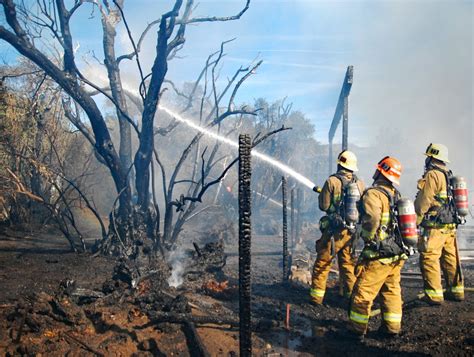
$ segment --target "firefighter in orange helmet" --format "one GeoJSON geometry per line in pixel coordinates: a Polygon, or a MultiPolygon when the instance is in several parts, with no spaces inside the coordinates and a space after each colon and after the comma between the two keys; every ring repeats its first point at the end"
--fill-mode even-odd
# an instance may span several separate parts
{"type": "Polygon", "coordinates": [[[374,300],[380,292],[382,313],[382,325],[380,331],[390,335],[398,335],[401,329],[402,303],[400,281],[402,268],[407,256],[401,243],[397,238],[394,222],[396,222],[394,215],[394,206],[399,198],[399,194],[394,184],[398,185],[402,170],[402,166],[397,159],[387,156],[378,163],[376,171],[373,177],[374,181],[372,186],[365,191],[361,199],[361,236],[364,240],[365,246],[360,256],[356,271],[357,280],[352,293],[349,309],[350,330],[357,336],[362,339],[366,332],[372,305],[374,300]]]}
{"type": "Polygon", "coordinates": [[[453,199],[449,183],[452,174],[448,169],[446,164],[449,163],[447,147],[441,144],[430,144],[426,150],[425,171],[423,178],[418,181],[418,191],[415,203],[415,208],[417,215],[417,223],[422,225],[423,233],[420,238],[418,249],[420,253],[420,265],[423,276],[424,284],[425,301],[432,305],[439,305],[444,301],[443,290],[441,282],[441,274],[440,261],[443,269],[446,286],[446,298],[456,301],[464,301],[464,289],[456,239],[456,228],[457,224],[456,213],[449,201],[453,199]]]}
{"type": "Polygon", "coordinates": [[[319,208],[328,214],[322,218],[320,222],[320,228],[322,233],[321,237],[316,243],[317,258],[313,266],[312,281],[310,292],[311,302],[315,304],[322,304],[326,290],[326,284],[333,259],[337,256],[340,274],[341,294],[347,298],[349,298],[356,279],[354,273],[355,262],[351,254],[351,248],[354,235],[355,229],[348,228],[341,210],[344,195],[349,184],[356,184],[360,195],[364,190],[364,185],[362,181],[357,178],[354,172],[358,170],[357,165],[357,158],[351,151],[345,150],[339,154],[337,160],[338,168],[337,172],[329,177],[326,181],[319,195],[319,208]]]}

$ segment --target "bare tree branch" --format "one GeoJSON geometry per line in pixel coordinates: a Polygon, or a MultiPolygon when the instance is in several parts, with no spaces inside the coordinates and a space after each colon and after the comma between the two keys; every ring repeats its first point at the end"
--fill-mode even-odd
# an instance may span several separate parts
{"type": "MultiPolygon", "coordinates": [[[[126,28],[129,39],[134,49],[137,66],[139,70],[141,80],[141,84],[142,82],[144,87],[145,85],[143,72],[141,64],[139,57],[139,52],[132,35],[129,26],[122,8],[122,5],[117,3],[117,0],[113,0],[114,4],[116,5],[120,12],[123,21],[126,28]]],[[[145,86],[144,89],[144,93],[146,93],[146,88],[145,86]]],[[[119,60],[116,60],[118,67],[119,60]]],[[[144,97],[142,94],[142,98],[144,101],[144,97]]]]}
{"type": "MultiPolygon", "coordinates": [[[[191,197],[187,196],[185,197],[181,197],[179,201],[172,201],[171,203],[179,209],[182,209],[182,205],[183,205],[187,202],[202,202],[202,198],[206,191],[212,186],[218,183],[225,177],[227,173],[236,162],[238,162],[238,156],[227,166],[217,178],[205,184],[204,183],[204,177],[201,178],[201,183],[202,187],[198,195],[191,197]]],[[[281,127],[270,132],[264,135],[262,139],[252,144],[252,148],[253,148],[264,140],[271,136],[276,134],[276,133],[290,129],[290,128],[281,127]]]]}
{"type": "Polygon", "coordinates": [[[251,0],[247,0],[246,3],[245,7],[237,14],[233,16],[223,17],[206,17],[194,18],[186,20],[178,20],[177,23],[185,23],[187,24],[205,22],[213,22],[220,21],[218,22],[237,20],[249,9],[250,1],[251,0]]]}

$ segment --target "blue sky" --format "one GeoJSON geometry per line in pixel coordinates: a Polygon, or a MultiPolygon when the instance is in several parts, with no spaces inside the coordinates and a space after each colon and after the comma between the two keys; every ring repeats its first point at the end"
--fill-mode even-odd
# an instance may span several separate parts
{"type": "MultiPolygon", "coordinates": [[[[355,43],[351,37],[352,26],[361,26],[363,21],[356,22],[352,19],[361,19],[363,14],[374,4],[351,4],[334,2],[282,1],[252,1],[250,9],[240,20],[235,22],[202,24],[188,28],[187,42],[181,54],[184,58],[170,65],[169,76],[176,81],[188,81],[195,76],[209,54],[217,49],[221,42],[236,37],[235,41],[228,45],[223,73],[229,75],[241,65],[247,65],[255,59],[262,59],[263,63],[257,74],[250,78],[239,94],[238,99],[249,103],[259,96],[274,100],[288,97],[287,101],[294,103],[294,108],[303,111],[314,122],[318,139],[325,142],[347,64],[352,64],[355,43]]],[[[196,16],[209,14],[226,15],[238,12],[244,1],[202,1],[196,11],[196,16]]],[[[355,121],[352,127],[354,134],[359,130],[355,121]]],[[[150,1],[140,1],[145,5],[152,6],[150,1]]]]}
{"type": "MultiPolygon", "coordinates": [[[[373,163],[386,154],[399,157],[408,170],[418,177],[422,173],[423,151],[430,142],[441,142],[449,146],[454,168],[469,177],[474,177],[473,76],[473,2],[452,0],[441,1],[417,0],[379,1],[306,1],[252,0],[250,8],[239,21],[219,23],[205,23],[188,27],[185,46],[179,55],[184,58],[173,60],[169,66],[168,78],[179,84],[195,79],[208,55],[218,49],[221,42],[236,37],[226,48],[227,55],[221,73],[223,79],[231,75],[241,65],[246,66],[256,58],[263,60],[263,65],[240,90],[237,102],[252,102],[254,98],[263,97],[270,101],[287,97],[287,101],[294,103],[293,108],[304,112],[315,126],[317,139],[325,143],[343,78],[347,65],[354,65],[354,83],[350,97],[349,116],[350,145],[354,144],[374,147],[374,158],[366,158],[368,170],[372,171],[373,163]]],[[[101,58],[101,29],[98,13],[92,18],[89,4],[75,18],[72,29],[83,56],[91,49],[101,58]]],[[[152,21],[171,8],[175,1],[125,0],[125,9],[134,37],[137,38],[148,22],[152,21]]],[[[194,16],[210,15],[225,16],[237,13],[244,6],[245,0],[208,1],[200,0],[194,16]]],[[[151,32],[140,57],[148,70],[152,63],[156,34],[151,32]]],[[[125,77],[132,85],[139,78],[133,62],[124,65],[125,77]]],[[[15,53],[3,44],[0,44],[3,59],[11,59],[15,53]]],[[[123,51],[130,46],[122,26],[119,35],[123,51]]]]}
{"type": "MultiPolygon", "coordinates": [[[[397,68],[385,68],[373,51],[389,51],[391,41],[396,45],[403,43],[398,53],[401,62],[405,53],[420,50],[420,46],[426,45],[426,33],[420,31],[416,23],[421,18],[434,37],[443,25],[443,16],[454,20],[465,11],[472,11],[472,3],[464,1],[311,1],[253,0],[249,9],[239,21],[220,23],[206,23],[187,27],[186,45],[180,54],[184,58],[174,60],[170,65],[168,77],[178,83],[194,80],[209,53],[217,49],[221,42],[236,37],[235,41],[226,46],[227,57],[222,71],[223,77],[228,76],[241,65],[247,65],[257,58],[264,61],[256,76],[252,76],[240,92],[238,99],[244,102],[250,102],[259,97],[275,100],[287,97],[287,101],[294,103],[294,108],[302,111],[315,123],[317,139],[327,142],[327,135],[345,71],[348,65],[355,65],[355,75],[350,110],[350,132],[352,140],[361,145],[369,145],[374,142],[366,134],[368,114],[356,107],[353,111],[352,100],[361,94],[361,81],[368,76],[381,76],[387,70],[397,72],[397,68]],[[401,16],[405,14],[413,18],[414,24],[401,16]],[[402,21],[392,22],[397,15],[402,21]]],[[[173,1],[140,0],[127,0],[125,4],[126,15],[136,39],[147,23],[156,19],[165,11],[171,8],[173,1]]],[[[83,54],[92,48],[101,59],[101,31],[98,13],[92,19],[89,5],[75,17],[73,32],[83,54]]],[[[224,16],[236,13],[242,8],[245,0],[208,1],[199,1],[194,16],[213,15],[224,16]]],[[[153,58],[155,33],[151,32],[145,45],[141,59],[150,67],[153,58]]],[[[471,21],[464,19],[458,28],[459,32],[472,31],[472,16],[471,21]]],[[[428,49],[421,50],[423,56],[435,55],[438,48],[435,40],[428,49]]],[[[472,61],[472,32],[470,44],[460,55],[465,56],[470,52],[470,58],[463,61],[472,61]]],[[[129,46],[123,27],[120,36],[124,49],[129,46]]],[[[135,68],[129,65],[131,78],[138,76],[135,68]]],[[[391,76],[387,75],[388,83],[391,76]]]]}

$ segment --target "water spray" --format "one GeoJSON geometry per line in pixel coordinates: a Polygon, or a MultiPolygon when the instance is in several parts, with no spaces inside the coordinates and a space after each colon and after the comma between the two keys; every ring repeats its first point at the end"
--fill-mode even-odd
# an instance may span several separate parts
{"type": "MultiPolygon", "coordinates": [[[[159,105],[159,109],[165,112],[177,120],[198,131],[208,136],[228,145],[233,147],[238,148],[238,143],[228,138],[218,134],[208,129],[202,127],[190,120],[185,118],[171,110],[166,107],[159,105]]],[[[298,181],[307,187],[314,190],[316,188],[314,184],[307,178],[294,170],[288,166],[274,159],[253,149],[251,151],[251,155],[277,168],[283,172],[291,176],[298,181]]]]}

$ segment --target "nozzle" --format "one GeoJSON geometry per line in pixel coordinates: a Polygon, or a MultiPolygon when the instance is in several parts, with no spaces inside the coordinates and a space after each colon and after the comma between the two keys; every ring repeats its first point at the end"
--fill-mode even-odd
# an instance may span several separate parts
{"type": "Polygon", "coordinates": [[[314,186],[312,190],[317,193],[321,193],[322,189],[322,188],[318,186],[314,186]]]}

